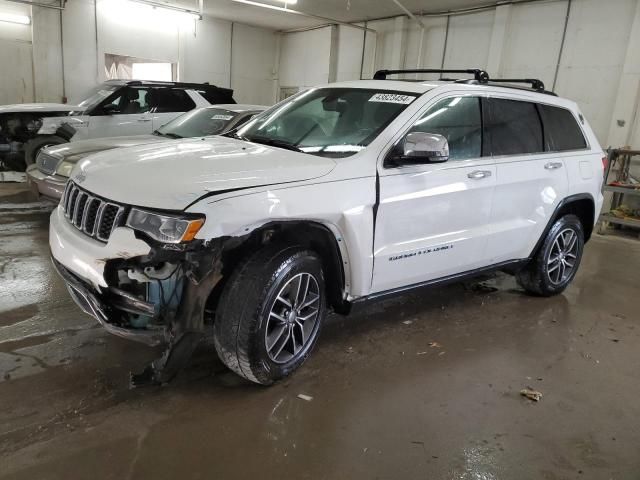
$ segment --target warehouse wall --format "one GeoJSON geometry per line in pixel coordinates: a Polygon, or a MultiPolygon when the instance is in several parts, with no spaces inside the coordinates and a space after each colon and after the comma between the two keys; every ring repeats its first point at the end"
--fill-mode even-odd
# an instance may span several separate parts
{"type": "Polygon", "coordinates": [[[148,9],[117,0],[70,0],[62,13],[55,10],[0,1],[0,11],[21,13],[32,16],[32,27],[0,22],[0,64],[12,66],[0,69],[0,104],[28,102],[60,102],[65,96],[71,101],[78,99],[88,88],[105,79],[104,53],[129,56],[174,63],[178,65],[178,79],[183,81],[204,82],[234,88],[236,101],[270,105],[275,99],[275,66],[277,36],[273,31],[206,17],[202,20],[176,20],[176,15],[170,12],[148,9]]]}
{"type": "MultiPolygon", "coordinates": [[[[32,59],[33,51],[31,39],[31,29],[30,25],[24,25],[0,22],[0,80],[0,85],[4,88],[0,88],[0,104],[28,102],[33,101],[34,95],[34,85],[32,65],[32,59]]],[[[30,8],[25,5],[0,1],[0,10],[7,13],[26,15],[30,15],[30,8]]]]}
{"type": "MultiPolygon", "coordinates": [[[[439,68],[444,63],[445,68],[477,67],[486,69],[494,76],[540,77],[550,89],[555,81],[555,92],[578,102],[604,146],[631,143],[640,149],[640,120],[637,115],[640,83],[640,2],[636,0],[572,0],[561,54],[568,0],[506,6],[475,13],[450,17],[447,35],[447,17],[421,17],[426,27],[423,33],[417,22],[404,17],[369,22],[367,26],[377,32],[367,37],[368,47],[376,53],[366,55],[362,76],[368,79],[377,68],[439,68]],[[620,119],[625,126],[617,125],[620,119]]],[[[316,30],[284,35],[281,59],[280,84],[290,86],[308,86],[313,79],[321,83],[328,74],[332,51],[338,56],[339,71],[337,77],[352,78],[360,71],[362,39],[353,34],[351,41],[338,42],[338,48],[332,50],[327,27],[323,35],[316,30]],[[304,78],[291,74],[296,64],[323,74],[304,78]],[[309,65],[308,50],[313,47],[315,65],[309,65]]]]}

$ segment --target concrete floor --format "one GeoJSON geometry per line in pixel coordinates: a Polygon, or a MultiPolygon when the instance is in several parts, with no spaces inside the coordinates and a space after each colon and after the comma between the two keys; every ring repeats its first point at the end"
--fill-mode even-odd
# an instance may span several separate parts
{"type": "MultiPolygon", "coordinates": [[[[590,242],[576,282],[562,295],[546,299],[528,297],[505,275],[416,293],[370,305],[352,317],[331,317],[311,358],[294,376],[268,389],[251,385],[226,372],[210,348],[205,348],[174,384],[163,389],[127,390],[127,373],[155,357],[157,351],[107,335],[74,305],[48,262],[47,214],[0,210],[0,479],[233,479],[262,478],[327,479],[637,479],[640,474],[640,290],[640,243],[632,240],[597,236],[590,242]],[[527,384],[544,394],[536,404],[518,395],[527,384]],[[311,402],[297,398],[298,394],[311,395],[311,402]]],[[[19,201],[21,195],[0,186],[0,205],[19,201]]]]}

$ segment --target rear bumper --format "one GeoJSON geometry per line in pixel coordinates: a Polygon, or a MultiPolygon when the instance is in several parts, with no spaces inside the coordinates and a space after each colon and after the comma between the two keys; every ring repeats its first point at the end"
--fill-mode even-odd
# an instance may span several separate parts
{"type": "Polygon", "coordinates": [[[136,329],[118,325],[121,321],[122,314],[110,305],[116,305],[121,309],[128,312],[141,315],[153,314],[154,306],[116,289],[110,289],[106,296],[97,292],[92,287],[70,271],[52,257],[53,264],[59,274],[64,280],[72,298],[83,311],[96,319],[108,332],[121,337],[154,346],[159,345],[165,342],[165,329],[161,327],[141,329],[136,329]],[[104,299],[108,295],[108,300],[104,299]]]}
{"type": "Polygon", "coordinates": [[[59,201],[63,194],[68,178],[57,175],[47,175],[38,170],[37,165],[32,165],[27,168],[27,180],[28,184],[32,190],[38,197],[42,196],[52,200],[59,201]]]}

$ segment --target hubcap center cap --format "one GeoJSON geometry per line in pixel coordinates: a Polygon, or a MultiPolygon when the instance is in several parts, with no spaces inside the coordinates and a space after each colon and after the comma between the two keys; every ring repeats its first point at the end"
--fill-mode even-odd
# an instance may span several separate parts
{"type": "Polygon", "coordinates": [[[287,318],[287,323],[289,324],[293,324],[295,321],[297,317],[296,312],[295,310],[291,310],[288,315],[287,318]]]}

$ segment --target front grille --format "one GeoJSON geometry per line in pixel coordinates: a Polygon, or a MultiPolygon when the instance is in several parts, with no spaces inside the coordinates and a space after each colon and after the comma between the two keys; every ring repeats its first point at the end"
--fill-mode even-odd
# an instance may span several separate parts
{"type": "Polygon", "coordinates": [[[62,202],[63,209],[68,220],[77,228],[84,233],[103,242],[107,242],[114,228],[121,224],[125,213],[125,206],[98,197],[80,188],[73,182],[69,181],[65,190],[62,202]]]}
{"type": "Polygon", "coordinates": [[[41,172],[45,174],[50,175],[54,174],[61,159],[48,154],[41,150],[36,157],[36,163],[37,167],[41,172]]]}

